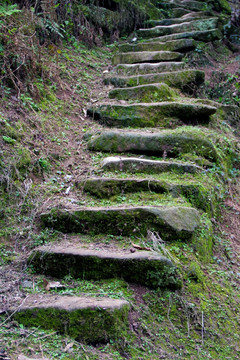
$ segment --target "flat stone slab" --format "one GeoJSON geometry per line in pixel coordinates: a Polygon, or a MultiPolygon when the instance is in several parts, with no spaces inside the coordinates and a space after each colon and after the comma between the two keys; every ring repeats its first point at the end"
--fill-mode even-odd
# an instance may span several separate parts
{"type": "Polygon", "coordinates": [[[185,173],[189,173],[194,174],[202,171],[202,168],[194,164],[178,162],[168,161],[162,161],[146,159],[131,157],[119,157],[106,157],[102,162],[102,168],[105,170],[111,171],[128,172],[133,174],[136,173],[143,173],[158,174],[166,172],[174,172],[182,174],[185,173]]]}
{"type": "MultiPolygon", "coordinates": [[[[132,253],[128,251],[117,252],[85,250],[75,246],[68,245],[64,247],[58,246],[47,248],[41,248],[33,252],[29,260],[29,262],[36,272],[60,278],[70,274],[73,278],[83,278],[87,280],[97,280],[113,278],[121,278],[129,282],[139,284],[153,288],[160,287],[176,289],[182,286],[177,274],[176,269],[168,258],[162,256],[157,253],[149,251],[144,251],[132,253]]],[[[110,305],[119,307],[123,304],[125,307],[128,303],[120,301],[115,304],[114,301],[110,305]]]]}
{"type": "Polygon", "coordinates": [[[197,12],[193,12],[187,13],[187,14],[177,18],[173,18],[158,20],[149,20],[145,22],[146,25],[154,27],[157,26],[161,25],[162,26],[167,26],[175,24],[180,24],[186,22],[193,21],[197,19],[204,19],[211,16],[210,12],[204,11],[199,11],[197,12]]]}
{"type": "Polygon", "coordinates": [[[152,51],[150,52],[157,51],[184,51],[191,50],[195,48],[197,44],[195,40],[186,38],[186,39],[173,40],[165,42],[145,42],[134,44],[123,44],[119,45],[119,51],[123,53],[124,52],[137,52],[152,51]]]}
{"type": "Polygon", "coordinates": [[[162,62],[158,63],[151,63],[129,64],[120,64],[116,66],[116,72],[120,75],[127,75],[144,74],[148,74],[165,72],[181,70],[186,66],[184,62],[162,62]]]}
{"type": "Polygon", "coordinates": [[[87,110],[87,114],[95,120],[104,125],[111,127],[158,127],[167,128],[185,124],[197,125],[201,123],[208,123],[210,119],[208,118],[218,110],[215,107],[207,105],[196,104],[173,101],[175,102],[169,102],[132,104],[128,105],[103,104],[96,107],[91,108],[87,110]]]}
{"type": "Polygon", "coordinates": [[[127,236],[134,235],[141,235],[145,236],[149,230],[153,231],[157,231],[164,240],[179,239],[190,239],[197,228],[200,220],[200,215],[196,209],[189,207],[177,207],[137,206],[139,207],[103,208],[80,208],[73,210],[69,210],[54,208],[47,212],[40,215],[41,224],[66,233],[70,233],[107,234],[127,236]]]}
{"type": "Polygon", "coordinates": [[[202,71],[189,69],[191,70],[184,70],[167,72],[152,74],[139,75],[135,76],[115,77],[107,78],[104,80],[105,84],[111,84],[117,87],[135,87],[140,85],[160,83],[164,82],[169,86],[178,88],[184,91],[191,91],[194,86],[197,86],[203,83],[205,78],[205,73],[202,71]]]}
{"type": "Polygon", "coordinates": [[[168,101],[176,99],[180,95],[176,91],[164,83],[160,83],[156,84],[142,85],[136,87],[124,88],[118,88],[114,89],[109,92],[109,98],[112,99],[131,101],[137,100],[143,103],[155,102],[168,101]]]}
{"type": "Polygon", "coordinates": [[[175,157],[185,153],[194,153],[212,161],[218,161],[218,154],[213,144],[204,137],[197,134],[199,133],[178,132],[178,130],[170,130],[156,133],[133,132],[109,131],[102,132],[101,134],[94,136],[89,140],[88,145],[89,150],[120,153],[126,152],[133,153],[156,155],[160,156],[164,155],[170,157],[175,157]]]}
{"type": "Polygon", "coordinates": [[[138,36],[144,38],[152,38],[162,36],[179,33],[195,31],[206,31],[216,29],[218,26],[219,19],[217,18],[206,18],[208,19],[203,19],[190,21],[188,22],[184,22],[181,24],[175,24],[167,26],[158,26],[148,29],[139,29],[137,32],[138,36]]]}
{"type": "Polygon", "coordinates": [[[181,60],[183,56],[184,55],[178,52],[166,51],[140,51],[138,52],[126,52],[117,54],[113,56],[112,63],[113,65],[122,64],[129,64],[138,63],[151,62],[168,61],[172,61],[181,60]]]}
{"type": "Polygon", "coordinates": [[[144,192],[156,193],[161,194],[165,193],[170,194],[174,197],[183,196],[189,200],[192,205],[205,210],[208,205],[209,191],[201,185],[197,183],[181,183],[181,180],[177,183],[173,183],[162,180],[127,178],[103,178],[98,177],[94,178],[89,178],[78,183],[78,187],[81,187],[85,191],[98,198],[110,198],[113,196],[125,194],[129,193],[144,192]]]}
{"type": "Polygon", "coordinates": [[[79,341],[83,341],[89,343],[107,342],[109,339],[122,337],[120,336],[128,328],[128,314],[130,306],[128,302],[124,300],[105,298],[96,298],[72,296],[63,296],[42,294],[36,295],[29,295],[25,300],[21,307],[13,315],[15,320],[26,326],[40,327],[46,329],[51,329],[60,333],[65,334],[79,341]]]}
{"type": "Polygon", "coordinates": [[[182,39],[191,38],[197,41],[208,42],[216,40],[220,40],[222,38],[222,34],[220,30],[218,29],[211,29],[213,30],[201,31],[189,31],[178,33],[171,34],[163,36],[159,36],[154,38],[146,39],[146,41],[153,42],[155,41],[160,42],[182,39]]]}
{"type": "Polygon", "coordinates": [[[205,2],[190,0],[174,0],[166,1],[162,0],[162,3],[165,3],[171,8],[181,7],[188,10],[195,11],[204,11],[205,9],[205,2]]]}

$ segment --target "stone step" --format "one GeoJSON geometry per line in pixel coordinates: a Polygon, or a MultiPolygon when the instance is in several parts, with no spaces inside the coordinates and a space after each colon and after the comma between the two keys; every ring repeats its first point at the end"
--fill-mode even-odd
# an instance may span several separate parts
{"type": "Polygon", "coordinates": [[[139,29],[137,32],[138,36],[144,38],[151,38],[168,35],[179,33],[197,31],[206,31],[216,29],[218,26],[219,19],[217,18],[209,18],[207,19],[195,20],[193,21],[185,22],[181,24],[175,24],[167,26],[157,26],[153,28],[147,29],[139,29]]]}
{"type": "Polygon", "coordinates": [[[203,83],[205,78],[205,74],[203,71],[190,69],[188,70],[183,70],[160,73],[131,76],[111,77],[103,79],[106,85],[112,84],[116,87],[135,87],[140,85],[149,84],[162,83],[162,82],[166,83],[169,87],[175,87],[187,92],[192,92],[193,88],[203,83]]]}
{"type": "Polygon", "coordinates": [[[66,335],[78,341],[92,343],[106,342],[112,339],[117,339],[122,336],[128,327],[128,315],[130,307],[129,303],[124,300],[105,298],[98,298],[71,296],[64,296],[44,294],[34,294],[27,297],[24,302],[16,311],[16,307],[10,310],[13,314],[14,319],[25,326],[31,326],[36,328],[40,327],[46,329],[50,329],[66,335]]]}
{"type": "Polygon", "coordinates": [[[139,63],[149,62],[170,61],[174,61],[181,60],[183,56],[183,54],[177,52],[165,51],[143,51],[141,52],[130,52],[120,53],[113,56],[112,63],[113,65],[122,64],[130,64],[139,63]]]}
{"type": "Polygon", "coordinates": [[[194,11],[204,11],[206,6],[206,3],[201,1],[187,0],[171,0],[165,1],[163,0],[157,5],[161,6],[161,2],[162,3],[164,7],[164,3],[165,5],[166,3],[169,8],[176,8],[180,7],[189,11],[189,10],[194,11]]]}
{"type": "Polygon", "coordinates": [[[129,75],[142,74],[157,73],[173,71],[182,70],[187,65],[183,62],[161,62],[159,63],[152,63],[130,64],[121,64],[117,65],[115,69],[118,74],[121,75],[129,75]]]}
{"type": "Polygon", "coordinates": [[[217,108],[207,105],[196,104],[179,102],[175,101],[176,102],[167,102],[144,104],[146,103],[125,105],[111,104],[104,104],[88,109],[87,114],[95,120],[106,126],[113,127],[158,127],[167,128],[185,124],[197,125],[200,123],[209,123],[209,117],[216,112],[217,108]]]}
{"type": "Polygon", "coordinates": [[[94,178],[88,178],[78,183],[78,187],[82,188],[86,192],[100,199],[109,198],[113,197],[113,196],[139,192],[147,192],[161,194],[169,194],[174,197],[184,196],[185,198],[189,200],[192,205],[205,210],[209,207],[210,191],[200,184],[195,182],[187,183],[183,183],[180,181],[173,183],[165,180],[161,180],[137,178],[103,178],[98,177],[94,178]]]}
{"type": "Polygon", "coordinates": [[[147,20],[144,24],[148,27],[152,26],[153,27],[161,25],[162,26],[167,26],[175,24],[180,24],[186,22],[193,21],[199,19],[206,19],[206,18],[211,16],[212,15],[210,12],[205,11],[197,12],[191,12],[184,15],[180,17],[164,19],[160,20],[147,20]]]}
{"type": "Polygon", "coordinates": [[[197,44],[195,40],[191,39],[178,39],[180,40],[175,40],[164,42],[156,42],[158,41],[150,42],[143,42],[135,44],[123,44],[119,45],[119,51],[123,53],[126,52],[139,52],[152,51],[150,52],[157,51],[186,51],[191,50],[195,48],[197,44]]]}
{"type": "Polygon", "coordinates": [[[157,231],[164,240],[183,239],[190,239],[197,228],[199,224],[200,218],[199,212],[195,209],[190,207],[183,207],[177,206],[173,207],[161,206],[143,206],[131,207],[115,207],[81,208],[77,208],[73,210],[69,210],[54,208],[47,212],[40,215],[41,224],[46,227],[49,227],[62,232],[67,233],[107,234],[127,236],[133,235],[140,236],[138,235],[146,236],[148,231],[157,231]]]}
{"type": "Polygon", "coordinates": [[[172,172],[182,174],[186,173],[195,174],[201,172],[203,169],[199,166],[194,164],[188,163],[168,161],[163,161],[155,160],[133,157],[120,157],[117,156],[113,157],[107,157],[103,159],[102,165],[102,169],[109,171],[122,173],[123,172],[127,172],[132,174],[139,173],[156,174],[160,174],[166,172],[172,172]]]}
{"type": "Polygon", "coordinates": [[[94,136],[92,136],[88,142],[88,146],[89,150],[97,151],[121,153],[127,152],[131,153],[155,155],[161,156],[165,155],[171,158],[176,157],[182,154],[193,153],[212,161],[218,161],[218,155],[214,145],[201,134],[200,135],[198,129],[189,131],[185,130],[181,131],[175,130],[170,130],[153,133],[147,132],[139,132],[130,131],[126,132],[120,131],[106,131],[94,136]]]}
{"type": "Polygon", "coordinates": [[[179,18],[184,16],[190,14],[189,12],[190,11],[182,7],[176,7],[171,9],[171,13],[174,19],[175,18],[179,18]]]}
{"type": "Polygon", "coordinates": [[[159,84],[141,85],[136,87],[124,88],[118,88],[114,89],[109,92],[109,98],[112,99],[123,100],[127,101],[131,100],[132,101],[136,100],[144,103],[155,102],[168,101],[176,99],[179,96],[177,92],[164,83],[157,83],[159,84]]]}
{"type": "MultiPolygon", "coordinates": [[[[109,252],[105,250],[98,251],[83,249],[75,245],[67,244],[68,245],[41,248],[33,252],[29,260],[29,262],[36,272],[46,275],[50,275],[58,278],[62,278],[67,275],[71,275],[74,278],[83,278],[86,280],[97,280],[113,278],[121,278],[131,283],[135,283],[153,288],[160,287],[176,289],[181,287],[181,283],[177,275],[176,268],[168,258],[162,256],[158,253],[149,251],[144,251],[131,253],[130,250],[114,251],[109,252]]],[[[127,306],[126,302],[122,303],[127,306]]]]}
{"type": "Polygon", "coordinates": [[[147,39],[144,41],[155,42],[153,41],[161,42],[174,40],[181,39],[191,38],[197,41],[208,42],[214,41],[215,40],[219,40],[223,38],[221,31],[218,29],[212,29],[214,30],[202,31],[190,31],[179,33],[172,34],[158,37],[147,39]]]}

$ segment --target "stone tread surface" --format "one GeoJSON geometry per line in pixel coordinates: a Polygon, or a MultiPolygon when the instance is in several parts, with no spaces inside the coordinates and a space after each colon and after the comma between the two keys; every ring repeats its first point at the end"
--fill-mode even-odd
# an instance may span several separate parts
{"type": "Polygon", "coordinates": [[[105,342],[113,338],[117,338],[128,328],[128,314],[130,307],[128,302],[124,300],[105,298],[96,298],[72,296],[61,296],[44,294],[40,295],[29,295],[17,312],[13,312],[14,319],[24,325],[41,327],[47,329],[52,329],[60,333],[68,335],[79,341],[84,341],[88,343],[105,342]]]}
{"type": "Polygon", "coordinates": [[[130,75],[143,74],[156,73],[165,72],[171,70],[171,71],[182,70],[186,66],[184,62],[174,62],[168,61],[170,62],[150,63],[130,64],[118,64],[116,67],[116,72],[120,75],[130,75]]]}
{"type": "Polygon", "coordinates": [[[207,31],[212,30],[217,28],[218,22],[218,18],[206,18],[208,19],[195,20],[187,22],[183,22],[182,24],[175,24],[167,26],[157,26],[152,28],[146,29],[139,29],[137,32],[140,37],[144,38],[148,38],[173,34],[186,32],[193,31],[207,31]]]}
{"type": "Polygon", "coordinates": [[[195,40],[191,39],[180,39],[176,40],[172,40],[165,42],[156,42],[158,41],[149,42],[151,41],[134,44],[123,44],[119,45],[119,51],[122,52],[135,52],[152,51],[150,52],[159,51],[182,51],[191,50],[195,48],[197,44],[195,40]]]}
{"type": "Polygon", "coordinates": [[[102,167],[104,170],[134,173],[151,173],[156,174],[165,172],[169,172],[173,171],[179,173],[190,173],[194,174],[202,171],[203,169],[199,166],[194,164],[169,161],[163,161],[147,159],[132,157],[119,157],[106,157],[102,162],[102,167]]]}
{"type": "Polygon", "coordinates": [[[200,217],[199,213],[196,209],[189,207],[174,206],[170,207],[164,206],[141,206],[133,207],[125,206],[119,207],[77,208],[73,210],[69,210],[54,208],[47,212],[41,214],[40,218],[42,225],[67,233],[71,232],[99,234],[128,235],[132,233],[146,235],[148,230],[158,231],[164,240],[179,239],[191,239],[192,235],[199,225],[200,217]]]}
{"type": "Polygon", "coordinates": [[[166,102],[141,103],[121,105],[119,104],[100,104],[96,107],[91,108],[87,110],[87,114],[104,125],[111,127],[160,127],[165,127],[169,128],[169,117],[171,120],[172,127],[175,123],[177,125],[188,124],[195,125],[201,123],[207,123],[210,119],[209,117],[215,113],[217,109],[212,106],[201,104],[195,104],[182,101],[164,101],[166,102]]]}
{"type": "Polygon", "coordinates": [[[114,152],[123,152],[162,155],[166,152],[169,157],[174,157],[184,153],[190,153],[194,152],[210,160],[214,161],[218,161],[218,154],[213,144],[202,136],[198,135],[198,133],[182,133],[174,130],[170,131],[163,131],[155,133],[137,132],[131,131],[125,132],[113,130],[115,131],[106,131],[91,138],[88,143],[88,148],[95,151],[114,152]]]}
{"type": "Polygon", "coordinates": [[[205,74],[202,70],[188,69],[186,70],[182,70],[165,72],[159,73],[143,74],[139,75],[112,77],[107,77],[104,81],[106,85],[111,84],[117,87],[130,87],[147,84],[151,84],[156,83],[163,82],[170,86],[178,88],[182,90],[187,89],[192,89],[192,87],[199,85],[203,83],[205,78],[205,74]]]}
{"type": "MultiPolygon", "coordinates": [[[[145,286],[156,287],[156,278],[152,282],[150,274],[158,277],[158,285],[161,281],[164,287],[179,288],[179,282],[176,275],[176,269],[170,260],[162,256],[155,252],[147,251],[137,251],[132,253],[128,250],[116,252],[112,251],[111,252],[102,250],[98,251],[83,249],[76,246],[72,246],[68,244],[64,248],[62,245],[49,248],[41,248],[33,252],[29,261],[36,271],[45,275],[49,275],[60,278],[70,274],[73,278],[82,278],[90,280],[96,280],[112,278],[121,278],[129,282],[134,282],[145,286]],[[174,279],[168,280],[168,274],[175,275],[174,279]]],[[[110,306],[118,306],[122,304],[121,302],[115,304],[110,302],[110,306]]]]}
{"type": "Polygon", "coordinates": [[[161,42],[174,40],[181,39],[191,38],[197,41],[208,42],[221,39],[222,38],[222,34],[220,30],[218,29],[210,29],[212,30],[198,31],[185,31],[185,32],[169,34],[170,35],[157,36],[154,38],[145,39],[145,42],[149,41],[150,42],[155,42],[153,41],[161,42]]]}
{"type": "Polygon", "coordinates": [[[125,52],[117,54],[114,56],[112,61],[113,65],[122,64],[129,64],[138,63],[151,62],[168,61],[172,61],[181,60],[183,56],[184,55],[178,52],[168,51],[141,51],[139,52],[125,52]]]}

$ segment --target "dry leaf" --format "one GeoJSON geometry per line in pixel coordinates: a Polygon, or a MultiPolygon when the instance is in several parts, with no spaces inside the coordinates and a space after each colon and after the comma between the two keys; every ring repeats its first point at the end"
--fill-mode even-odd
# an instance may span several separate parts
{"type": "Polygon", "coordinates": [[[137,249],[140,250],[152,251],[151,250],[151,248],[147,247],[143,247],[139,245],[132,243],[132,246],[137,249]]]}

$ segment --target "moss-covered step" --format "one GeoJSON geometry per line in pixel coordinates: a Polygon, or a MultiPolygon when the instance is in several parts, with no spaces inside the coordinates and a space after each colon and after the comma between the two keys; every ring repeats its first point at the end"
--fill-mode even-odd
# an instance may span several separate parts
{"type": "Polygon", "coordinates": [[[116,156],[112,157],[106,157],[102,162],[102,169],[108,171],[127,172],[133,174],[137,173],[160,174],[166,172],[172,172],[181,174],[188,173],[193,174],[201,172],[203,169],[199,166],[194,164],[188,163],[169,161],[165,161],[155,160],[133,157],[121,157],[116,156]]]}
{"type": "Polygon", "coordinates": [[[218,24],[219,20],[218,18],[206,18],[208,19],[195,20],[187,22],[183,22],[182,24],[175,24],[167,26],[158,26],[151,28],[143,29],[139,29],[137,32],[138,36],[142,38],[152,38],[162,36],[179,33],[195,31],[205,31],[212,30],[218,28],[218,24]]]}
{"type": "Polygon", "coordinates": [[[120,75],[129,75],[144,74],[148,74],[165,72],[181,70],[185,68],[186,64],[183,62],[161,62],[159,63],[151,63],[129,64],[118,64],[115,69],[116,72],[120,75]]]}
{"type": "Polygon", "coordinates": [[[163,0],[159,2],[158,5],[161,6],[161,4],[168,4],[166,5],[170,8],[180,7],[187,10],[196,11],[204,11],[206,8],[206,2],[190,0],[174,0],[166,1],[168,0],[163,0]]]}
{"type": "Polygon", "coordinates": [[[130,64],[139,63],[149,62],[170,61],[174,61],[181,60],[183,56],[184,55],[178,52],[168,51],[140,51],[138,52],[126,52],[117,54],[113,56],[112,63],[113,65],[122,64],[130,64]]]}
{"type": "Polygon", "coordinates": [[[98,298],[71,296],[64,296],[44,294],[39,294],[35,295],[29,295],[17,310],[12,308],[14,319],[23,325],[37,328],[40,327],[46,329],[57,331],[59,333],[67,335],[74,339],[88,343],[93,343],[106,342],[112,339],[117,339],[123,336],[128,327],[128,315],[130,307],[128,302],[124,300],[105,298],[104,297],[98,298]]]}
{"type": "Polygon", "coordinates": [[[138,132],[130,131],[126,132],[120,131],[105,131],[96,136],[92,136],[88,142],[88,146],[89,150],[109,152],[125,153],[123,152],[156,155],[160,156],[164,155],[170,157],[175,157],[184,154],[189,153],[201,156],[212,161],[218,161],[218,154],[213,144],[201,134],[196,131],[190,131],[167,130],[155,133],[145,132],[138,132]]]}
{"type": "Polygon", "coordinates": [[[191,92],[194,87],[199,85],[203,83],[205,78],[205,72],[198,70],[182,70],[178,71],[173,71],[161,73],[140,75],[132,76],[111,77],[104,79],[104,84],[111,84],[117,87],[134,87],[139,85],[160,83],[164,82],[169,86],[178,88],[184,91],[191,92]]]}
{"type": "Polygon", "coordinates": [[[166,5],[174,11],[175,8],[180,8],[193,11],[207,11],[212,11],[212,10],[225,13],[227,14],[231,14],[231,8],[228,0],[212,0],[205,2],[200,1],[184,0],[166,0],[162,1],[158,2],[158,6],[162,6],[166,5]]]}
{"type": "Polygon", "coordinates": [[[124,250],[116,252],[112,251],[111,252],[102,250],[98,251],[82,249],[76,245],[72,246],[68,244],[64,246],[59,245],[49,248],[41,248],[33,252],[29,260],[29,262],[36,272],[47,275],[50,275],[59,278],[70,275],[74,278],[89,280],[97,280],[113,278],[121,278],[129,282],[139,284],[153,288],[160,287],[176,289],[179,288],[181,283],[177,275],[176,268],[168,258],[164,257],[157,253],[149,251],[131,253],[130,251],[124,250]]]}
{"type": "Polygon", "coordinates": [[[173,40],[191,38],[197,41],[208,42],[209,42],[222,39],[223,35],[219,29],[212,29],[214,30],[202,31],[190,31],[179,33],[172,34],[158,37],[147,39],[144,41],[155,42],[153,41],[162,42],[169,41],[173,40]]]}
{"type": "Polygon", "coordinates": [[[43,226],[48,227],[67,233],[107,234],[127,236],[134,235],[138,236],[141,235],[145,236],[149,230],[153,231],[157,231],[164,240],[180,239],[185,240],[190,240],[199,224],[200,218],[199,212],[195,208],[175,206],[171,207],[157,206],[139,206],[137,207],[112,207],[106,208],[102,207],[96,208],[78,208],[73,210],[69,210],[54,208],[47,212],[40,215],[41,222],[43,226]]]}
{"type": "Polygon", "coordinates": [[[175,24],[180,24],[186,22],[193,21],[197,19],[204,19],[210,16],[211,16],[211,12],[205,11],[200,11],[196,12],[191,12],[184,15],[180,17],[175,18],[171,18],[158,20],[147,20],[145,23],[145,25],[149,27],[151,26],[153,27],[161,25],[162,26],[167,26],[175,24]]]}
{"type": "Polygon", "coordinates": [[[163,83],[157,83],[159,84],[141,85],[136,87],[124,88],[118,88],[114,89],[109,92],[109,98],[111,99],[124,100],[128,101],[129,100],[133,101],[136,100],[144,103],[153,102],[157,102],[175,100],[179,95],[174,89],[170,88],[167,84],[163,83]]]}
{"type": "Polygon", "coordinates": [[[109,198],[121,194],[141,192],[147,192],[160,194],[167,193],[174,197],[184,196],[194,206],[206,210],[209,206],[210,193],[209,189],[198,183],[190,182],[192,183],[183,183],[180,181],[173,183],[163,180],[132,178],[103,178],[97,177],[95,178],[89,178],[78,183],[78,187],[80,187],[86,192],[100,199],[109,198]]]}
{"type": "Polygon", "coordinates": [[[124,53],[125,52],[131,52],[152,51],[184,51],[191,50],[195,48],[197,44],[195,40],[186,38],[186,39],[173,40],[165,42],[145,42],[134,44],[123,44],[119,45],[119,51],[124,53]]]}
{"type": "Polygon", "coordinates": [[[128,105],[108,104],[99,105],[98,107],[94,107],[87,110],[87,114],[95,120],[104,125],[111,127],[159,127],[166,128],[173,127],[184,124],[198,125],[200,123],[209,123],[209,117],[216,112],[216,108],[212,106],[198,104],[186,103],[175,101],[170,102],[166,101],[167,102],[132,104],[128,105]]]}

